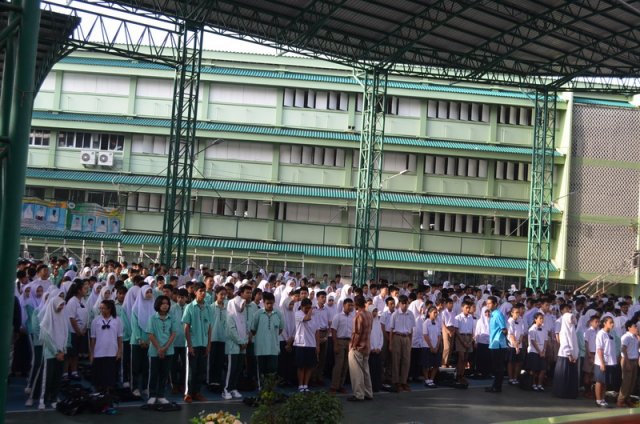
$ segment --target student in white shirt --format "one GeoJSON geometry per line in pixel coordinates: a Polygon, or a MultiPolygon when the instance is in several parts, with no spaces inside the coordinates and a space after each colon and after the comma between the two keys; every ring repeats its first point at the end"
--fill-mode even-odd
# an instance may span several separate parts
{"type": "Polygon", "coordinates": [[[383,346],[381,354],[382,355],[383,377],[383,384],[391,384],[392,380],[392,358],[393,354],[389,348],[390,320],[392,315],[395,311],[395,300],[389,296],[386,300],[386,306],[381,312],[379,309],[380,322],[383,334],[383,346]]]}
{"type": "Polygon", "coordinates": [[[115,388],[118,374],[117,369],[117,362],[122,356],[123,346],[122,342],[123,330],[121,322],[117,317],[115,303],[111,300],[103,300],[99,306],[100,315],[94,318],[91,324],[90,361],[92,364],[92,370],[93,384],[98,392],[108,392],[115,388]]]}
{"type": "Polygon", "coordinates": [[[398,307],[391,317],[389,326],[390,332],[390,336],[389,349],[392,353],[392,378],[395,392],[410,391],[407,381],[409,370],[412,335],[415,325],[415,318],[412,313],[408,310],[408,298],[402,294],[398,300],[398,307]]]}
{"type": "Polygon", "coordinates": [[[476,346],[475,365],[476,376],[486,378],[490,376],[492,371],[492,366],[489,348],[490,336],[490,318],[491,310],[484,305],[481,309],[480,317],[477,321],[474,331],[474,341],[476,346]]]}
{"type": "Polygon", "coordinates": [[[511,309],[511,315],[507,322],[508,330],[507,339],[509,343],[508,369],[509,381],[509,385],[517,385],[523,361],[525,356],[524,341],[526,330],[524,319],[520,315],[521,308],[517,305],[511,309]]]}
{"type": "Polygon", "coordinates": [[[300,308],[295,314],[295,324],[296,324],[294,341],[295,359],[299,386],[298,387],[298,392],[309,392],[308,384],[312,373],[317,363],[319,352],[319,333],[316,328],[313,317],[312,301],[308,298],[301,301],[300,308]]]}
{"type": "Polygon", "coordinates": [[[334,316],[331,321],[331,330],[333,341],[334,366],[333,366],[330,392],[335,393],[346,393],[344,387],[348,369],[348,359],[349,345],[353,327],[353,300],[346,298],[343,302],[341,311],[334,316]]]}
{"type": "Polygon", "coordinates": [[[468,362],[469,354],[473,352],[473,343],[474,321],[471,311],[473,304],[471,301],[465,301],[462,305],[462,312],[455,317],[454,325],[456,328],[455,334],[456,344],[456,350],[458,357],[456,367],[456,375],[458,383],[466,383],[466,380],[464,376],[464,371],[468,362]]]}
{"type": "Polygon", "coordinates": [[[601,330],[597,333],[595,342],[596,348],[596,352],[594,364],[595,392],[596,402],[597,406],[604,408],[610,408],[604,397],[607,383],[613,382],[614,374],[617,370],[618,358],[615,341],[612,331],[614,327],[614,319],[610,316],[605,316],[601,322],[601,330]]]}
{"type": "Polygon", "coordinates": [[[442,365],[449,368],[449,359],[454,347],[455,327],[455,315],[453,312],[454,301],[449,298],[444,301],[444,308],[441,314],[443,327],[442,329],[443,337],[443,344],[442,365]]]}
{"type": "Polygon", "coordinates": [[[600,317],[596,314],[590,317],[588,321],[588,328],[584,331],[585,351],[585,360],[583,364],[583,379],[585,390],[585,397],[594,398],[595,395],[592,391],[592,387],[594,371],[594,364],[596,351],[595,342],[597,333],[599,329],[600,317]]]}
{"type": "Polygon", "coordinates": [[[541,312],[537,312],[534,316],[534,323],[528,331],[528,344],[526,362],[526,368],[533,377],[533,385],[532,387],[534,391],[544,391],[543,385],[545,373],[547,368],[545,357],[548,337],[548,333],[544,328],[545,315],[541,312]]]}
{"type": "Polygon", "coordinates": [[[371,348],[369,358],[369,365],[373,392],[376,393],[382,390],[382,357],[381,353],[384,343],[384,339],[382,327],[378,313],[378,311],[375,305],[371,305],[366,309],[372,313],[373,318],[370,342],[371,348]]]}
{"type": "Polygon", "coordinates": [[[423,368],[423,372],[425,380],[425,386],[428,388],[435,388],[437,387],[434,381],[439,369],[441,362],[440,350],[442,346],[442,328],[438,320],[438,311],[436,307],[432,306],[427,309],[427,318],[423,323],[422,331],[421,332],[426,346],[424,350],[423,368]]]}
{"type": "Polygon", "coordinates": [[[78,371],[78,360],[80,356],[88,353],[88,336],[87,332],[89,325],[89,307],[84,300],[89,290],[89,286],[85,281],[77,279],[70,287],[67,294],[65,312],[70,322],[71,342],[71,348],[67,353],[67,361],[69,368],[67,377],[74,380],[81,380],[78,371]]]}
{"type": "Polygon", "coordinates": [[[635,388],[638,370],[638,358],[639,354],[638,347],[638,332],[637,323],[629,319],[625,324],[626,333],[621,337],[621,359],[622,381],[617,402],[617,406],[622,407],[635,407],[634,403],[631,401],[630,396],[635,388]]]}
{"type": "MultiPolygon", "coordinates": [[[[423,325],[425,319],[425,315],[422,307],[415,312],[411,311],[415,317],[415,327],[412,336],[411,353],[410,378],[418,382],[423,375],[423,362],[424,350],[427,346],[422,333],[423,325]]],[[[416,302],[414,301],[408,305],[411,309],[411,305],[416,302]]]]}

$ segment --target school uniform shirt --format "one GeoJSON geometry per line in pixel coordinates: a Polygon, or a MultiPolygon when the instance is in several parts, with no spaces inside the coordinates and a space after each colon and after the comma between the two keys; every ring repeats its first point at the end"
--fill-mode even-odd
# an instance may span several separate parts
{"type": "Polygon", "coordinates": [[[117,316],[120,320],[123,328],[123,333],[122,338],[123,342],[129,342],[131,337],[131,324],[125,312],[122,304],[115,302],[117,316]]]}
{"type": "Polygon", "coordinates": [[[446,308],[441,312],[443,326],[448,327],[455,327],[455,316],[453,312],[454,311],[450,311],[446,308]]]}
{"type": "Polygon", "coordinates": [[[544,351],[545,343],[548,339],[548,333],[543,326],[539,327],[534,324],[531,327],[528,332],[528,345],[527,352],[539,354],[533,344],[534,340],[538,347],[542,351],[544,351]]]}
{"type": "MultiPolygon", "coordinates": [[[[607,333],[602,329],[597,333],[595,342],[596,348],[596,352],[599,348],[603,350],[604,361],[606,366],[613,366],[617,364],[617,356],[618,356],[615,342],[613,334],[607,333]]],[[[596,353],[594,362],[596,366],[602,365],[600,358],[596,353]]]]}
{"type": "Polygon", "coordinates": [[[314,308],[312,317],[316,322],[316,328],[323,330],[329,330],[330,326],[331,316],[328,308],[325,304],[322,308],[317,308],[319,307],[314,308]]]}
{"type": "MultiPolygon", "coordinates": [[[[316,347],[316,341],[315,337],[316,329],[315,324],[313,319],[304,322],[305,315],[303,311],[299,310],[295,314],[295,332],[293,345],[300,347],[316,347]]],[[[345,313],[340,313],[343,315],[345,313]]]]}
{"type": "MultiPolygon", "coordinates": [[[[353,331],[353,314],[346,315],[344,312],[340,312],[333,317],[331,324],[331,328],[336,330],[336,337],[339,339],[350,339],[352,335],[353,331]]],[[[297,318],[297,312],[296,315],[297,318]]]]}
{"type": "Polygon", "coordinates": [[[381,350],[383,347],[384,338],[383,337],[382,328],[379,317],[375,317],[372,322],[372,327],[370,339],[370,346],[371,350],[381,350]]]}
{"type": "Polygon", "coordinates": [[[533,307],[525,312],[524,317],[525,322],[526,324],[526,328],[530,328],[533,325],[534,321],[534,316],[539,310],[539,308],[533,307]]]}
{"type": "Polygon", "coordinates": [[[257,304],[252,301],[246,303],[245,310],[245,317],[247,329],[247,336],[251,335],[250,334],[250,330],[249,326],[251,322],[252,322],[255,315],[261,309],[257,304]]]}
{"type": "MultiPolygon", "coordinates": [[[[64,309],[66,313],[68,318],[74,318],[77,322],[78,327],[82,329],[88,328],[89,324],[89,309],[85,302],[80,300],[74,296],[67,303],[64,309]]],[[[70,329],[71,333],[75,333],[74,327],[70,325],[70,329]]]]}
{"type": "Polygon", "coordinates": [[[247,321],[248,311],[248,305],[241,298],[237,297],[229,302],[227,306],[226,333],[225,354],[241,354],[240,345],[248,344],[250,329],[249,327],[251,323],[247,321]]]}
{"type": "Polygon", "coordinates": [[[626,346],[626,355],[621,350],[621,354],[626,360],[633,361],[637,361],[639,354],[638,348],[639,344],[637,337],[629,332],[626,332],[621,339],[621,346],[626,346]]]}
{"type": "MultiPolygon", "coordinates": [[[[177,333],[179,327],[182,325],[175,315],[168,313],[165,319],[161,318],[158,312],[155,312],[150,319],[146,330],[147,334],[153,334],[160,347],[164,346],[168,341],[172,333],[177,333]]],[[[157,357],[158,353],[156,347],[151,343],[149,343],[148,357],[157,357]]],[[[175,340],[168,348],[164,355],[174,355],[174,350],[175,340]]]]}
{"type": "Polygon", "coordinates": [[[123,333],[122,323],[119,318],[110,317],[106,319],[102,316],[98,316],[91,322],[91,338],[96,340],[93,355],[96,358],[111,357],[116,357],[118,350],[118,337],[122,337],[123,333]]]}
{"type": "Polygon", "coordinates": [[[412,348],[423,348],[427,347],[427,345],[422,331],[425,320],[423,315],[418,315],[415,321],[415,326],[412,335],[412,348]]]}
{"type": "Polygon", "coordinates": [[[588,342],[589,353],[595,353],[596,351],[596,338],[598,330],[590,327],[584,331],[584,339],[587,344],[588,342]]]}
{"type": "Polygon", "coordinates": [[[406,335],[411,334],[415,326],[415,318],[413,314],[408,310],[404,313],[398,309],[391,316],[389,330],[394,332],[396,334],[406,335]]]}
{"type": "Polygon", "coordinates": [[[385,309],[386,305],[385,298],[384,298],[380,295],[376,295],[373,299],[373,306],[374,306],[378,309],[379,313],[382,313],[385,309]]]}
{"type": "Polygon", "coordinates": [[[254,316],[250,326],[252,332],[255,332],[254,339],[255,347],[254,351],[256,356],[277,356],[280,352],[279,336],[284,327],[284,320],[280,312],[274,309],[270,314],[263,309],[260,309],[254,316]]]}
{"type": "Polygon", "coordinates": [[[424,301],[419,299],[416,299],[409,304],[408,309],[410,311],[416,316],[420,315],[420,312],[424,305],[424,301]]]}
{"type": "Polygon", "coordinates": [[[203,304],[198,304],[195,300],[186,305],[182,319],[182,324],[190,324],[191,347],[207,347],[208,343],[208,334],[211,323],[211,314],[210,307],[203,302],[203,304]]]}
{"type": "Polygon", "coordinates": [[[390,323],[390,319],[392,314],[389,310],[384,310],[380,315],[380,324],[384,326],[384,330],[385,332],[389,332],[390,330],[390,326],[389,328],[390,323]]]}
{"type": "Polygon", "coordinates": [[[544,316],[544,320],[543,327],[544,331],[548,333],[548,339],[552,339],[552,337],[555,341],[555,323],[557,318],[554,314],[550,313],[546,313],[544,316]]]}
{"type": "Polygon", "coordinates": [[[185,336],[184,327],[181,323],[184,310],[186,305],[181,306],[178,302],[172,302],[171,307],[169,312],[173,320],[177,323],[176,330],[176,336],[174,340],[173,347],[186,347],[186,340],[185,336]]]}
{"type": "Polygon", "coordinates": [[[454,324],[455,327],[458,328],[458,333],[461,334],[473,335],[474,325],[474,320],[471,314],[465,316],[462,312],[455,317],[454,324]]]}
{"type": "Polygon", "coordinates": [[[212,342],[226,342],[227,311],[226,306],[214,303],[210,308],[212,315],[212,342]]]}
{"type": "MultiPolygon", "coordinates": [[[[522,337],[525,333],[525,325],[524,321],[522,317],[516,321],[512,316],[508,321],[508,336],[514,335],[513,336],[518,343],[520,348],[522,346],[522,337]]],[[[517,348],[511,342],[508,337],[509,346],[512,348],[517,348]]]]}
{"type": "MultiPolygon", "coordinates": [[[[422,332],[423,340],[425,336],[430,340],[431,346],[435,348],[437,346],[438,340],[442,333],[442,328],[438,321],[434,320],[426,319],[423,323],[422,332]]],[[[425,340],[425,347],[428,347],[428,345],[425,340]]]]}

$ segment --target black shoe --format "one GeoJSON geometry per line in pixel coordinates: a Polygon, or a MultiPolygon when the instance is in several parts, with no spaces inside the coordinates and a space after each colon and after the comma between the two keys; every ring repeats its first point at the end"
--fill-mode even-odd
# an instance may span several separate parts
{"type": "Polygon", "coordinates": [[[492,393],[501,393],[501,389],[497,389],[493,387],[487,387],[486,389],[485,387],[485,392],[492,393]]]}
{"type": "Polygon", "coordinates": [[[366,401],[370,401],[374,399],[371,397],[365,396],[364,399],[366,401]]]}
{"type": "Polygon", "coordinates": [[[347,401],[354,402],[360,402],[364,400],[365,399],[360,399],[354,396],[351,396],[347,398],[347,401]]]}

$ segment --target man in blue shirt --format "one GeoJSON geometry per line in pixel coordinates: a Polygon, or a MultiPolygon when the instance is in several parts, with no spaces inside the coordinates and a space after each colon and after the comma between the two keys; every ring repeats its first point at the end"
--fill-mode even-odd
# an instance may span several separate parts
{"type": "Polygon", "coordinates": [[[489,296],[486,302],[486,306],[491,311],[490,324],[490,333],[489,348],[491,355],[494,378],[492,386],[485,389],[486,392],[496,393],[500,393],[502,389],[502,384],[504,376],[506,355],[507,351],[507,324],[503,314],[497,309],[498,301],[495,296],[489,296]]]}

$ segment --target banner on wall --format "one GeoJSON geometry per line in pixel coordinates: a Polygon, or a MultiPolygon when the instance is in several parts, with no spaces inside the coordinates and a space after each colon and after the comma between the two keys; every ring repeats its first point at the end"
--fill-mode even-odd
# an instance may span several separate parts
{"type": "Polygon", "coordinates": [[[22,207],[22,215],[21,226],[24,228],[29,228],[43,230],[54,230],[61,231],[65,230],[67,218],[67,202],[53,201],[47,201],[35,198],[25,198],[22,207]]]}
{"type": "Polygon", "coordinates": [[[35,198],[24,198],[22,208],[22,217],[21,224],[22,228],[28,228],[40,230],[51,230],[60,231],[69,230],[79,232],[86,232],[110,234],[120,234],[122,218],[122,211],[118,208],[110,208],[91,203],[78,203],[59,201],[48,201],[35,198]]]}
{"type": "Polygon", "coordinates": [[[122,220],[122,211],[118,208],[113,208],[103,207],[97,204],[89,203],[75,203],[70,202],[68,205],[68,229],[72,231],[101,233],[112,234],[119,234],[122,220]]]}

